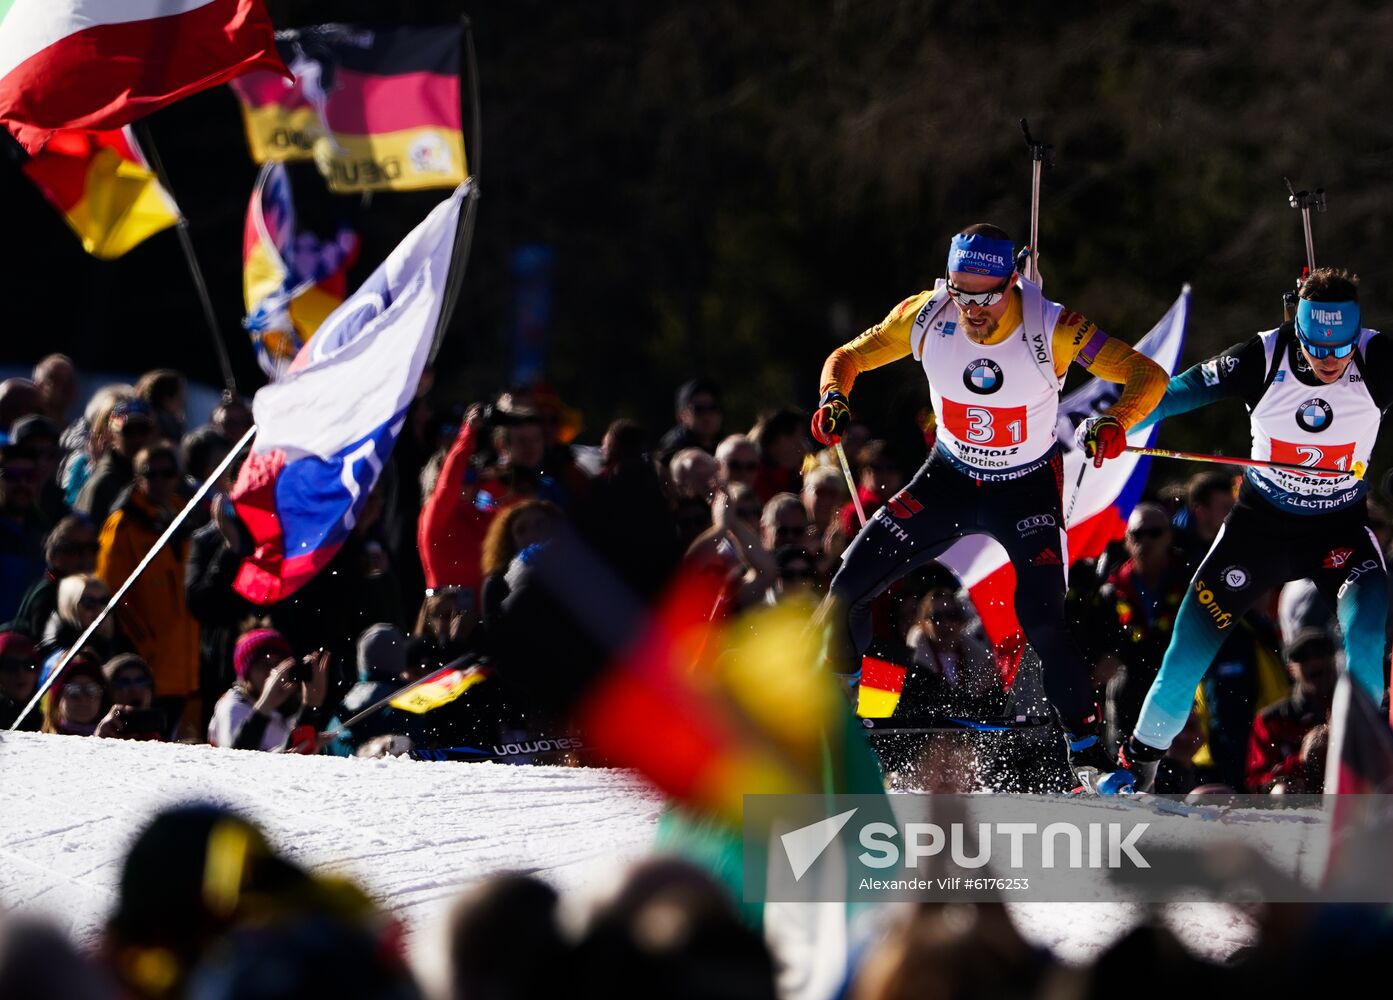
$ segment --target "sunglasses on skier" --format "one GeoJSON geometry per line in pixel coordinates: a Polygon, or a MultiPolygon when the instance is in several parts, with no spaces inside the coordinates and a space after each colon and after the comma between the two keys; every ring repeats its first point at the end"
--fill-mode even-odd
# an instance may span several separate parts
{"type": "Polygon", "coordinates": [[[945,273],[945,282],[947,294],[958,305],[963,308],[973,307],[987,308],[995,304],[1005,295],[1009,288],[1011,279],[1009,277],[997,288],[979,292],[970,292],[955,286],[945,273]]]}
{"type": "Polygon", "coordinates": [[[1355,347],[1354,342],[1337,347],[1329,347],[1314,345],[1303,336],[1298,329],[1298,337],[1304,350],[1314,359],[1321,360],[1331,356],[1340,359],[1347,357],[1352,353],[1355,347]]]}

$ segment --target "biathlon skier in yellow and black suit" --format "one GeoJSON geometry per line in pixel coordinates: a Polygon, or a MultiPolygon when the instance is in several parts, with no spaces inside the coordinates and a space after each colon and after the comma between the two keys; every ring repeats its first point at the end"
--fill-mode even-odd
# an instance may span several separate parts
{"type": "Polygon", "coordinates": [[[1123,453],[1128,429],[1142,420],[1160,400],[1169,381],[1164,370],[1082,316],[1044,298],[1038,286],[1017,274],[1012,240],[998,227],[979,223],[952,237],[945,281],[900,303],[882,322],[830,354],[822,370],[820,405],[811,423],[814,436],[825,445],[837,441],[851,418],[848,399],[857,374],[912,355],[925,369],[938,425],[937,444],[913,480],[870,519],[845,553],[822,612],[834,623],[829,645],[829,668],[855,677],[870,637],[869,603],[890,584],[942,553],[956,539],[975,532],[991,535],[1006,549],[1017,574],[1015,610],[1027,638],[1042,659],[1046,692],[1067,733],[1071,761],[1083,784],[1114,768],[1099,740],[1099,722],[1088,667],[1064,620],[1067,551],[1061,498],[1063,458],[1056,436],[1059,393],[1071,362],[1124,388],[1110,412],[1088,418],[1078,429],[1078,442],[1096,466],[1123,453]]]}

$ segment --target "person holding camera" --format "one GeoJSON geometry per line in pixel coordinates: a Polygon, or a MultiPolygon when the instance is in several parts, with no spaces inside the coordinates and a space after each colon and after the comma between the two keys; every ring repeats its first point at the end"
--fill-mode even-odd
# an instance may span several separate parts
{"type": "Polygon", "coordinates": [[[262,628],[249,631],[239,638],[234,649],[235,684],[218,699],[208,731],[209,744],[225,748],[282,752],[316,752],[318,732],[327,717],[325,706],[328,689],[329,655],[322,650],[297,659],[287,639],[274,629],[262,628]]]}
{"type": "Polygon", "coordinates": [[[143,741],[165,741],[171,738],[170,724],[165,712],[154,706],[155,692],[153,675],[147,663],[136,654],[125,653],[108,660],[101,668],[111,693],[112,706],[97,728],[95,735],[143,741]]]}

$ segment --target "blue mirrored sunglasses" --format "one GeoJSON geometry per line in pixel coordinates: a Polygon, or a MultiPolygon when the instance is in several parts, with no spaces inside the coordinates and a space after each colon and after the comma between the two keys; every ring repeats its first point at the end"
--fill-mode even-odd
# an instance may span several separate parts
{"type": "Polygon", "coordinates": [[[1298,332],[1298,336],[1305,351],[1314,359],[1320,360],[1331,356],[1342,359],[1351,355],[1355,347],[1354,342],[1337,347],[1329,347],[1314,345],[1298,332]]]}

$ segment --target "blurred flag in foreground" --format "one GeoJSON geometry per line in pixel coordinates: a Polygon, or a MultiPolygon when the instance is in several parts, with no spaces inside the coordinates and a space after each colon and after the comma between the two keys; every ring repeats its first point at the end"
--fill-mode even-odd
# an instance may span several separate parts
{"type": "Polygon", "coordinates": [[[747,613],[731,623],[708,621],[715,593],[707,578],[690,575],[680,578],[637,640],[585,697],[576,719],[609,764],[639,769],[656,786],[688,808],[731,822],[739,822],[746,794],[813,793],[824,791],[829,780],[837,791],[866,791],[835,777],[857,769],[843,764],[843,755],[861,753],[878,789],[880,772],[863,737],[852,737],[850,746],[842,729],[849,709],[835,681],[817,669],[819,634],[807,626],[812,609],[795,602],[747,613]]]}
{"type": "Polygon", "coordinates": [[[453,702],[471,688],[487,679],[488,673],[482,667],[474,666],[467,668],[442,668],[390,702],[391,707],[417,714],[425,713],[453,702]]]}
{"type": "Polygon", "coordinates": [[[31,155],[37,154],[56,131],[64,129],[114,130],[181,98],[216,85],[259,66],[273,76],[286,73],[275,48],[271,22],[260,0],[8,0],[0,3],[0,120],[31,155]]]}
{"type": "Polygon", "coordinates": [[[1332,705],[1324,782],[1325,794],[1351,795],[1393,792],[1393,733],[1386,716],[1382,715],[1360,686],[1352,681],[1349,672],[1341,672],[1332,705]]]}
{"type": "Polygon", "coordinates": [[[343,193],[370,190],[410,190],[457,185],[468,175],[463,139],[460,88],[461,26],[375,28],[330,24],[278,32],[276,44],[294,76],[293,84],[272,73],[253,73],[231,84],[241,104],[252,157],[259,162],[313,158],[333,191],[343,193]]]}
{"type": "Polygon", "coordinates": [[[332,313],[297,356],[285,377],[257,392],[252,408],[259,431],[230,497],[256,548],[239,569],[234,588],[253,603],[270,604],[295,592],[330,561],[354,527],[392,451],[428,359],[449,280],[458,219],[470,185],[462,185],[415,228],[353,296],[332,313]]]}
{"type": "Polygon", "coordinates": [[[1356,886],[1367,883],[1375,873],[1388,872],[1387,857],[1390,829],[1389,793],[1393,791],[1393,732],[1387,719],[1347,671],[1342,671],[1337,683],[1330,718],[1323,784],[1331,825],[1324,880],[1327,886],[1356,886]]]}
{"type": "MultiPolygon", "coordinates": [[[[1074,429],[1085,417],[1108,409],[1120,395],[1121,386],[1094,377],[1060,401],[1057,435],[1065,450],[1063,507],[1067,518],[1068,563],[1101,555],[1109,543],[1123,537],[1127,519],[1142,493],[1151,459],[1127,452],[1095,469],[1090,463],[1079,480],[1086,458],[1073,444],[1074,429]]],[[[987,635],[994,644],[1006,684],[1012,683],[1025,641],[1014,608],[1016,576],[1003,548],[988,536],[973,535],[958,541],[939,558],[967,587],[987,635]]],[[[1179,362],[1187,326],[1190,292],[1188,284],[1170,309],[1134,348],[1173,375],[1179,362]]],[[[1128,445],[1149,447],[1156,434],[1156,425],[1128,433],[1128,445]]]]}
{"type": "Polygon", "coordinates": [[[298,233],[291,186],[286,167],[281,162],[264,165],[248,205],[243,244],[244,292],[247,314],[244,324],[250,333],[260,366],[273,381],[285,374],[296,355],[345,295],[348,270],[356,260],[359,244],[356,234],[343,227],[334,240],[322,240],[310,233],[298,233]]]}
{"type": "Polygon", "coordinates": [[[149,236],[176,224],[179,218],[177,207],[150,170],[129,128],[105,132],[60,131],[54,134],[43,150],[23,165],[23,171],[63,215],[89,254],[105,260],[121,256],[149,236]]]}

